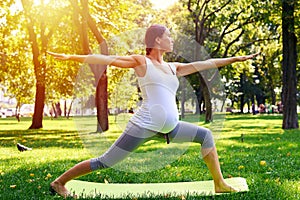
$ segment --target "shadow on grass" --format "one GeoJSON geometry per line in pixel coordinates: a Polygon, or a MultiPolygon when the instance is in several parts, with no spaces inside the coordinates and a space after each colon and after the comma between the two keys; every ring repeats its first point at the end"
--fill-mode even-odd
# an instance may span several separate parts
{"type": "MultiPolygon", "coordinates": [[[[283,146],[287,148],[293,146],[294,143],[297,147],[299,143],[300,145],[300,131],[296,129],[294,130],[286,130],[282,133],[278,133],[278,131],[274,130],[269,134],[265,132],[265,129],[263,129],[259,132],[255,131],[256,132],[252,133],[247,132],[244,134],[240,136],[236,137],[230,137],[229,140],[235,141],[240,143],[241,144],[247,144],[248,146],[255,145],[259,145],[263,147],[269,146],[272,145],[279,146],[283,146]]],[[[261,128],[258,126],[251,126],[249,127],[243,127],[243,129],[251,129],[255,128],[255,130],[259,130],[261,128]]]]}
{"type": "MultiPolygon", "coordinates": [[[[37,164],[31,166],[25,165],[23,160],[18,159],[13,161],[15,165],[21,165],[17,170],[12,170],[8,173],[1,174],[1,182],[5,184],[0,185],[0,199],[12,200],[15,199],[22,199],[26,200],[33,199],[45,199],[49,200],[59,198],[51,196],[48,190],[50,182],[52,181],[67,169],[79,162],[78,159],[69,159],[53,161],[41,164],[35,163],[37,164]]],[[[296,199],[297,194],[293,192],[286,186],[281,186],[285,178],[275,179],[264,177],[263,173],[258,171],[245,171],[244,175],[247,179],[250,189],[250,191],[246,193],[226,194],[218,196],[208,196],[210,197],[196,196],[190,194],[184,197],[184,199],[222,199],[231,200],[241,199],[245,200],[260,199],[296,199]]],[[[104,179],[110,182],[133,182],[138,183],[158,181],[169,182],[171,177],[177,174],[171,175],[170,172],[174,168],[166,168],[159,171],[155,171],[150,173],[136,174],[132,174],[111,169],[99,170],[79,179],[104,183],[104,179]],[[168,178],[163,177],[166,173],[168,178]]],[[[183,197],[171,197],[167,195],[161,196],[140,197],[137,199],[183,199],[183,197]]],[[[98,197],[96,198],[78,198],[81,199],[102,199],[98,197]]],[[[133,199],[129,195],[128,198],[123,199],[133,199]]],[[[180,172],[179,168],[174,170],[180,172]]],[[[113,199],[111,198],[102,198],[103,199],[113,199]]],[[[197,165],[196,163],[192,163],[193,165],[197,165]]]]}
{"type": "Polygon", "coordinates": [[[284,117],[280,114],[259,114],[255,115],[247,114],[240,115],[242,114],[235,115],[237,114],[229,114],[227,115],[226,116],[226,120],[230,121],[233,120],[249,120],[253,119],[270,120],[282,120],[282,117],[284,117]]]}
{"type": "MultiPolygon", "coordinates": [[[[234,177],[241,176],[246,178],[250,191],[246,193],[229,194],[212,197],[195,197],[191,195],[186,196],[185,199],[241,199],[245,200],[260,199],[299,199],[300,195],[296,190],[290,190],[295,182],[299,182],[300,160],[299,143],[300,145],[300,134],[299,130],[291,130],[282,132],[277,128],[267,134],[265,129],[258,125],[252,125],[250,121],[245,128],[244,142],[242,142],[240,136],[229,137],[221,141],[221,147],[219,152],[222,169],[225,177],[234,176],[234,177]],[[253,128],[254,132],[250,132],[248,127],[253,128]],[[265,163],[261,164],[261,161],[265,161],[265,163]]],[[[88,155],[78,154],[82,148],[82,142],[76,131],[54,130],[14,130],[12,131],[0,131],[0,145],[10,150],[15,143],[24,141],[24,144],[34,148],[41,148],[36,151],[19,153],[14,156],[7,156],[5,160],[1,158],[6,168],[0,168],[0,199],[59,199],[49,195],[48,191],[49,183],[66,170],[86,158],[88,158],[88,155]],[[55,150],[54,154],[50,151],[54,150],[49,147],[64,147],[55,150]],[[35,152],[43,152],[43,154],[39,154],[35,152]]],[[[153,182],[164,182],[193,181],[201,179],[211,179],[204,164],[199,157],[199,146],[192,146],[183,156],[169,165],[159,170],[140,174],[129,173],[112,169],[99,170],[79,179],[98,182],[130,182],[134,183],[153,182]]],[[[145,198],[141,197],[138,199],[180,199],[180,197],[156,196],[145,198]]],[[[241,124],[238,119],[242,120],[250,118],[242,116],[236,118],[234,123],[241,124]]],[[[278,120],[277,116],[272,116],[270,119],[278,120]]],[[[153,151],[152,147],[144,151],[153,151]]],[[[268,117],[263,120],[269,120],[268,117]]]]}
{"type": "Polygon", "coordinates": [[[74,144],[80,143],[80,139],[77,132],[76,131],[56,130],[46,130],[42,129],[44,130],[0,130],[0,145],[3,147],[10,147],[16,145],[16,143],[20,143],[24,144],[24,145],[32,148],[49,147],[63,147],[68,148],[66,147],[72,148],[74,144]]]}
{"type": "Polygon", "coordinates": [[[36,158],[37,162],[28,167],[27,161],[21,158],[15,159],[10,159],[10,161],[16,169],[8,172],[4,169],[0,178],[1,182],[0,189],[0,199],[10,200],[21,199],[27,200],[32,199],[40,199],[44,200],[55,199],[59,199],[51,195],[49,191],[49,185],[51,181],[52,181],[62,173],[70,167],[80,161],[74,159],[70,159],[62,161],[60,160],[53,162],[44,163],[42,164],[38,162],[38,154],[36,158]]]}

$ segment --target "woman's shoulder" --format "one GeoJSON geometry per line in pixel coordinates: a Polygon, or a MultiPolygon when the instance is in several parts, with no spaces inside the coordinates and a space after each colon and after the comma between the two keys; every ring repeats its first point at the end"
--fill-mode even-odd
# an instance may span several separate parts
{"type": "Polygon", "coordinates": [[[136,54],[138,55],[131,55],[131,57],[135,59],[136,62],[140,65],[144,65],[146,63],[145,58],[145,56],[144,55],[140,55],[136,54]]]}
{"type": "Polygon", "coordinates": [[[143,77],[145,76],[147,67],[146,66],[146,60],[145,56],[141,55],[132,55],[131,54],[132,58],[134,58],[137,64],[137,66],[133,69],[135,69],[135,73],[136,73],[138,77],[143,77]]]}

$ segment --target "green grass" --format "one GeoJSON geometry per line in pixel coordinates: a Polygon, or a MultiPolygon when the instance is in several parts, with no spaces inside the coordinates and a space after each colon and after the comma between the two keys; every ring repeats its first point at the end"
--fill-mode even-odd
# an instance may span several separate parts
{"type": "MultiPolygon", "coordinates": [[[[250,191],[246,193],[240,193],[224,195],[213,197],[198,197],[190,195],[183,198],[188,199],[252,199],[259,200],[300,199],[300,130],[281,130],[282,119],[280,115],[227,115],[218,136],[216,143],[223,173],[225,177],[235,177],[240,176],[246,178],[250,191]],[[266,161],[266,166],[260,165],[260,161],[266,161]],[[244,142],[241,141],[241,134],[244,134],[244,142]]],[[[84,148],[83,141],[77,132],[73,120],[62,119],[44,119],[44,129],[36,130],[27,130],[31,123],[31,119],[25,118],[19,123],[14,119],[0,119],[0,199],[8,200],[12,199],[63,199],[57,196],[51,196],[48,191],[50,182],[62,173],[80,161],[93,157],[88,149],[84,148]],[[33,148],[33,151],[18,152],[16,146],[18,142],[33,148]]],[[[207,180],[212,179],[199,153],[199,145],[193,143],[184,154],[177,158],[174,162],[167,164],[160,169],[143,173],[132,173],[115,169],[108,169],[96,171],[79,179],[83,180],[100,182],[121,183],[170,182],[207,180]]],[[[120,121],[118,127],[114,122],[114,117],[111,117],[110,131],[106,135],[109,142],[113,141],[120,133],[120,121]]],[[[153,151],[164,147],[164,141],[149,142],[136,151],[153,151]]],[[[210,125],[197,122],[200,116],[188,115],[186,120],[206,126],[210,125]]],[[[172,197],[154,196],[150,199],[184,199],[181,197],[172,197]]],[[[100,145],[101,140],[90,143],[96,142],[100,145]]],[[[138,199],[146,199],[142,197],[138,199]]]]}

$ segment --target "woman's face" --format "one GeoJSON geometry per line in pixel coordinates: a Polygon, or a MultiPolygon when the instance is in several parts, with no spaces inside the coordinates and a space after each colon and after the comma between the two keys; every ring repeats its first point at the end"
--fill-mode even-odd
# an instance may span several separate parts
{"type": "Polygon", "coordinates": [[[159,47],[160,49],[165,51],[166,52],[172,52],[173,50],[173,46],[174,42],[171,36],[171,34],[169,30],[167,28],[166,30],[163,34],[162,36],[157,38],[158,39],[157,41],[159,45],[159,47]]]}

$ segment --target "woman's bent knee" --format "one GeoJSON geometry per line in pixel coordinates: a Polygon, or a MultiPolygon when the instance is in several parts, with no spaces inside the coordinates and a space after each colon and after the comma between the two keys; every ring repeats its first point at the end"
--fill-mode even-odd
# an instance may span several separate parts
{"type": "Polygon", "coordinates": [[[100,161],[100,157],[98,158],[94,158],[90,160],[90,167],[92,171],[94,171],[98,169],[108,168],[109,166],[106,165],[100,161]]]}
{"type": "Polygon", "coordinates": [[[212,133],[209,129],[206,129],[204,136],[203,141],[201,145],[202,145],[202,148],[211,148],[215,146],[214,139],[212,133]]]}

